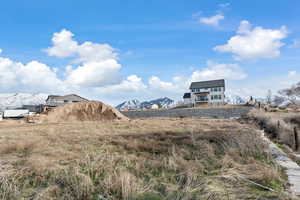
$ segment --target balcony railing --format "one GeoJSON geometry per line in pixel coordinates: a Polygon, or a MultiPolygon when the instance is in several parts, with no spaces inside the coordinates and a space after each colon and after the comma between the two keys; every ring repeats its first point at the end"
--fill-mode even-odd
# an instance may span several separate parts
{"type": "Polygon", "coordinates": [[[198,98],[200,99],[196,98],[195,101],[198,102],[208,102],[209,101],[208,98],[198,98]]]}

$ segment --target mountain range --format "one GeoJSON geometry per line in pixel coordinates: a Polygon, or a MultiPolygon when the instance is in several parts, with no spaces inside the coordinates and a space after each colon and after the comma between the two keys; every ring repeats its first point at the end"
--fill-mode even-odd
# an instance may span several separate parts
{"type": "Polygon", "coordinates": [[[47,94],[37,93],[39,94],[21,93],[9,93],[7,94],[0,94],[0,110],[17,108],[21,107],[24,105],[35,105],[44,104],[48,96],[47,94]]]}
{"type": "Polygon", "coordinates": [[[121,110],[124,109],[141,109],[148,108],[155,104],[158,105],[159,105],[163,108],[167,108],[171,107],[172,104],[174,104],[174,100],[171,99],[167,97],[163,97],[163,98],[154,99],[154,100],[140,102],[140,101],[136,99],[127,101],[125,101],[122,103],[116,106],[116,108],[121,110]]]}
{"type": "MultiPolygon", "coordinates": [[[[165,98],[161,98],[153,100],[141,102],[140,101],[136,99],[125,101],[122,103],[116,106],[117,109],[122,110],[128,109],[129,110],[133,110],[140,109],[149,108],[150,106],[155,104],[160,105],[164,108],[169,108],[176,105],[177,103],[181,104],[178,102],[176,103],[175,101],[167,97],[163,97],[165,98]]],[[[245,104],[247,101],[248,100],[237,95],[229,94],[227,94],[225,100],[227,104],[232,104],[236,105],[241,104],[245,104]]]]}

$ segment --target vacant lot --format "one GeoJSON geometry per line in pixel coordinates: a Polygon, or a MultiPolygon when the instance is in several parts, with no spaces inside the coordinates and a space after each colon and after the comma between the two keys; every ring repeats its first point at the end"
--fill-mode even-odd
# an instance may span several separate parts
{"type": "Polygon", "coordinates": [[[229,199],[290,199],[284,192],[285,179],[280,168],[274,164],[268,154],[264,151],[265,147],[257,135],[257,131],[234,120],[174,119],[147,119],[124,122],[80,122],[49,124],[24,124],[14,121],[5,121],[0,123],[0,152],[1,156],[0,165],[0,199],[95,199],[102,200],[131,199],[152,200],[229,199]],[[272,188],[275,191],[269,191],[257,186],[253,182],[272,188]]]}

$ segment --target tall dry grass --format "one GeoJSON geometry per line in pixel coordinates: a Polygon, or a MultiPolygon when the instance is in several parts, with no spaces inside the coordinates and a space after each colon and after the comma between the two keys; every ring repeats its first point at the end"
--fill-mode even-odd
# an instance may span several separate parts
{"type": "Polygon", "coordinates": [[[288,145],[289,147],[294,149],[295,151],[300,150],[300,149],[296,149],[296,142],[300,145],[300,136],[297,141],[295,141],[295,131],[299,132],[299,137],[300,135],[300,114],[296,113],[287,113],[269,112],[265,112],[257,109],[253,109],[247,116],[251,119],[249,120],[254,120],[271,138],[279,143],[288,145]]]}
{"type": "Polygon", "coordinates": [[[4,169],[0,173],[0,199],[70,199],[84,200],[88,199],[131,200],[160,200],[219,199],[251,199],[275,197],[279,199],[290,199],[283,192],[285,181],[280,168],[275,165],[265,150],[265,145],[259,138],[256,131],[252,128],[232,120],[176,119],[149,119],[126,122],[79,122],[52,124],[15,124],[14,126],[2,124],[0,128],[0,152],[1,158],[0,167],[4,169]],[[245,179],[273,188],[276,192],[265,191],[248,183],[245,179]]]}

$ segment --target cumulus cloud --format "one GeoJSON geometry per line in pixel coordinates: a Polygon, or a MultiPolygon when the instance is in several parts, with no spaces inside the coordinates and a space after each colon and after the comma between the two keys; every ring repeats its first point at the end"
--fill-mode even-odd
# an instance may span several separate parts
{"type": "Polygon", "coordinates": [[[227,44],[214,47],[214,50],[221,52],[226,52],[234,54],[236,59],[249,59],[268,58],[272,58],[276,57],[280,55],[280,48],[285,44],[281,40],[287,37],[288,33],[287,29],[284,25],[279,29],[265,29],[262,27],[256,27],[252,28],[251,24],[247,21],[242,21],[237,31],[237,35],[233,36],[228,40],[227,44]]]}
{"type": "Polygon", "coordinates": [[[208,61],[206,66],[200,70],[196,70],[188,76],[173,76],[171,80],[167,81],[162,80],[157,76],[151,76],[145,84],[139,76],[133,75],[129,76],[119,84],[109,86],[105,87],[96,88],[95,93],[108,99],[118,99],[119,101],[113,103],[120,103],[120,101],[137,98],[141,100],[145,100],[151,98],[156,98],[164,96],[167,96],[171,98],[178,99],[182,97],[183,93],[188,91],[189,86],[192,81],[201,81],[217,79],[221,79],[223,78],[229,81],[235,80],[239,80],[243,79],[247,77],[247,75],[238,64],[226,64],[208,61]]]}
{"type": "Polygon", "coordinates": [[[209,17],[201,17],[199,20],[200,23],[205,24],[211,26],[218,27],[221,20],[223,20],[225,18],[223,14],[219,14],[209,17]]]}
{"type": "MultiPolygon", "coordinates": [[[[124,100],[136,98],[143,100],[165,96],[176,99],[180,99],[183,93],[187,91],[191,81],[199,81],[223,78],[229,81],[245,79],[247,75],[238,64],[230,63],[220,63],[208,61],[206,66],[193,71],[190,75],[184,76],[174,76],[169,80],[162,80],[157,76],[153,76],[148,79],[143,79],[136,75],[130,75],[126,77],[121,77],[120,72],[121,66],[118,62],[117,54],[113,47],[107,44],[99,44],[91,42],[85,42],[80,44],[73,39],[73,33],[63,29],[61,32],[54,34],[52,39],[53,45],[46,50],[49,55],[61,58],[69,58],[73,60],[71,64],[60,70],[37,61],[33,61],[26,63],[17,62],[8,58],[0,57],[0,90],[3,92],[39,92],[56,94],[77,93],[91,99],[103,100],[104,102],[117,104],[124,100]]],[[[294,80],[300,76],[295,72],[291,72],[290,76],[294,80]]],[[[245,24],[239,31],[245,33],[248,29],[245,24]]]]}
{"type": "Polygon", "coordinates": [[[44,64],[37,61],[32,61],[26,64],[19,62],[15,62],[8,58],[4,58],[0,57],[0,87],[2,91],[9,91],[14,90],[14,91],[18,90],[30,92],[55,91],[61,91],[66,89],[64,83],[57,76],[54,70],[53,70],[48,66],[44,64]]]}
{"type": "Polygon", "coordinates": [[[69,57],[74,58],[74,62],[80,65],[76,67],[68,67],[66,72],[67,76],[66,79],[69,84],[74,84],[80,87],[98,87],[113,84],[120,82],[120,78],[119,73],[121,66],[118,62],[117,54],[114,48],[107,44],[101,44],[93,43],[88,41],[80,44],[73,39],[74,34],[66,29],[54,34],[52,40],[53,46],[46,49],[48,55],[63,58],[69,57]]]}
{"type": "Polygon", "coordinates": [[[237,64],[225,64],[217,63],[212,61],[208,61],[207,63],[207,67],[199,71],[194,71],[191,77],[192,81],[201,81],[217,79],[237,80],[239,80],[243,79],[247,77],[247,74],[243,72],[242,68],[237,64]]]}
{"type": "Polygon", "coordinates": [[[121,65],[117,63],[117,61],[113,59],[109,59],[101,62],[87,62],[80,66],[75,69],[69,66],[67,70],[67,83],[77,85],[81,87],[96,87],[108,85],[115,84],[120,82],[120,76],[119,71],[121,67],[121,65]]]}

